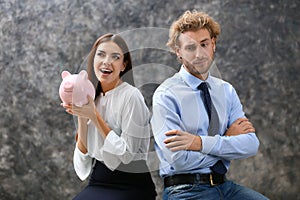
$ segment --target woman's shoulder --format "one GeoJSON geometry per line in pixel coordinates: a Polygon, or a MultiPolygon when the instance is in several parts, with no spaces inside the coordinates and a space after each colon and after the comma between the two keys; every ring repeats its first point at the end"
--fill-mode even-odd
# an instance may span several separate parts
{"type": "Polygon", "coordinates": [[[123,87],[121,88],[120,93],[124,98],[139,98],[143,97],[142,94],[138,88],[126,82],[123,82],[121,86],[123,87]]]}
{"type": "Polygon", "coordinates": [[[127,107],[131,107],[132,106],[136,107],[136,106],[141,109],[142,107],[146,108],[146,106],[145,102],[144,97],[141,92],[137,87],[133,86],[128,83],[124,82],[123,84],[123,88],[124,89],[120,90],[120,95],[121,95],[119,99],[122,99],[123,105],[123,106],[127,107]]]}

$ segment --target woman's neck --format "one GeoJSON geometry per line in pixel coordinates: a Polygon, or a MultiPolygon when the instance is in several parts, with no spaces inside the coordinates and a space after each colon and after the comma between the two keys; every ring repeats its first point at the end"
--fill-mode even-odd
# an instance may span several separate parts
{"type": "Polygon", "coordinates": [[[107,84],[105,83],[101,83],[102,91],[104,94],[109,91],[115,88],[121,84],[123,82],[121,81],[123,80],[119,79],[115,81],[107,84]]]}

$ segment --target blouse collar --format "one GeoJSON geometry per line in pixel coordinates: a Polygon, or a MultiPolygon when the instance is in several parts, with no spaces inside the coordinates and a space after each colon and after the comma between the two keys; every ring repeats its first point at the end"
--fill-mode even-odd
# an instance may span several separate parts
{"type": "Polygon", "coordinates": [[[127,82],[123,82],[116,87],[104,93],[102,91],[100,95],[102,96],[101,97],[105,96],[109,96],[114,93],[118,92],[120,90],[124,87],[126,86],[127,82]]]}

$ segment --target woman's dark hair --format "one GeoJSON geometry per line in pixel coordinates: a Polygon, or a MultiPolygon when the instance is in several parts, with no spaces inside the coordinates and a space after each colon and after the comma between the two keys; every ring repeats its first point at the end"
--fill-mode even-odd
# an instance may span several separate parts
{"type": "Polygon", "coordinates": [[[110,33],[109,33],[99,37],[93,45],[93,46],[88,56],[87,70],[89,79],[93,84],[96,89],[96,94],[95,99],[97,98],[102,91],[101,84],[99,80],[97,78],[94,71],[94,60],[95,54],[97,49],[100,44],[106,42],[111,41],[118,45],[121,49],[124,55],[124,61],[122,62],[126,63],[126,67],[124,71],[120,73],[120,79],[121,77],[123,81],[125,81],[134,86],[133,74],[132,67],[132,63],[130,54],[129,49],[126,43],[122,37],[121,36],[110,33]]]}

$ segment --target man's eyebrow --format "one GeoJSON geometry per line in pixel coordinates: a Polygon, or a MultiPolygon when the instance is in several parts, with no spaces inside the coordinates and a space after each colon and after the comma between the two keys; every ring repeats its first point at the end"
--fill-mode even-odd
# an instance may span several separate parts
{"type": "Polygon", "coordinates": [[[196,43],[192,42],[188,43],[185,45],[188,46],[196,45],[196,43]]]}
{"type": "MultiPolygon", "coordinates": [[[[191,40],[193,41],[189,41],[186,45],[194,45],[196,43],[197,45],[198,42],[195,40],[191,40]]],[[[211,40],[208,38],[204,38],[206,39],[201,40],[199,43],[201,43],[211,40]]]]}
{"type": "Polygon", "coordinates": [[[200,41],[200,43],[202,43],[210,40],[208,39],[210,38],[206,38],[200,41]]]}

